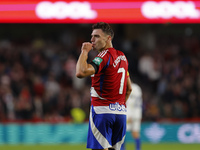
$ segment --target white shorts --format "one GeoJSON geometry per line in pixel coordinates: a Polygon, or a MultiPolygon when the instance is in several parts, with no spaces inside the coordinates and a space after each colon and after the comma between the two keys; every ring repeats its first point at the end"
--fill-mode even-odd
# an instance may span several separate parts
{"type": "Polygon", "coordinates": [[[132,119],[134,118],[127,120],[127,131],[129,131],[140,132],[141,126],[141,119],[132,119]]]}
{"type": "Polygon", "coordinates": [[[142,114],[142,109],[138,108],[136,108],[132,110],[131,109],[127,109],[127,129],[128,131],[132,131],[139,132],[141,127],[140,128],[141,124],[142,114]]]}

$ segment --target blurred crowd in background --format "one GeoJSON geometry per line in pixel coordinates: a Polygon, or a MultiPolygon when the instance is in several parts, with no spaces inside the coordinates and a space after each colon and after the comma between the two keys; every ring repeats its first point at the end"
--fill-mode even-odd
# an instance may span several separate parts
{"type": "MultiPolygon", "coordinates": [[[[71,122],[76,120],[74,118],[82,114],[82,121],[87,121],[89,116],[90,102],[90,78],[81,79],[75,78],[75,70],[76,62],[80,54],[82,42],[90,41],[91,29],[91,24],[0,24],[0,122],[31,121],[71,122]],[[78,109],[77,114],[72,111],[78,109]]],[[[200,38],[200,34],[198,29],[198,25],[182,25],[160,24],[154,25],[112,24],[115,34],[113,42],[114,47],[124,52],[129,62],[129,70],[131,79],[141,87],[143,92],[143,121],[170,121],[188,119],[200,119],[200,38]]],[[[92,51],[89,56],[89,62],[93,59],[97,53],[92,51]]]]}

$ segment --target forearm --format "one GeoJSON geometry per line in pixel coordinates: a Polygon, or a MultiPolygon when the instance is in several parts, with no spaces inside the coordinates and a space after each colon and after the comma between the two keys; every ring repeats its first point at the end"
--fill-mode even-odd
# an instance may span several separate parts
{"type": "Polygon", "coordinates": [[[125,101],[127,101],[132,91],[131,82],[130,77],[128,77],[127,80],[127,87],[126,92],[125,101]]]}
{"type": "Polygon", "coordinates": [[[126,92],[125,101],[127,101],[131,93],[132,89],[131,90],[127,90],[126,92]]]}
{"type": "Polygon", "coordinates": [[[87,69],[88,65],[87,61],[88,57],[88,52],[86,51],[82,51],[79,57],[78,61],[76,65],[76,76],[80,78],[81,78],[87,69]]]}

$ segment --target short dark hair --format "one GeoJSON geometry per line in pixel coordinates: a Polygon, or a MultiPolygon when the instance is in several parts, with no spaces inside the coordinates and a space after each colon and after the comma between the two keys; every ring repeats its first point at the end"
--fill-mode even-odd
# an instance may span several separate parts
{"type": "Polygon", "coordinates": [[[102,31],[108,35],[110,35],[113,40],[114,34],[113,29],[111,27],[108,23],[102,22],[101,22],[94,24],[92,27],[93,31],[95,29],[102,29],[102,31]]]}

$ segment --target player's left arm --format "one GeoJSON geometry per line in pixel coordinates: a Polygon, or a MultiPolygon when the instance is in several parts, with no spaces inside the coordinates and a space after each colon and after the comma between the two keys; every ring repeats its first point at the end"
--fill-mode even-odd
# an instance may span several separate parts
{"type": "Polygon", "coordinates": [[[131,82],[130,77],[128,77],[127,80],[127,85],[126,92],[125,101],[127,101],[132,91],[131,82]]]}

